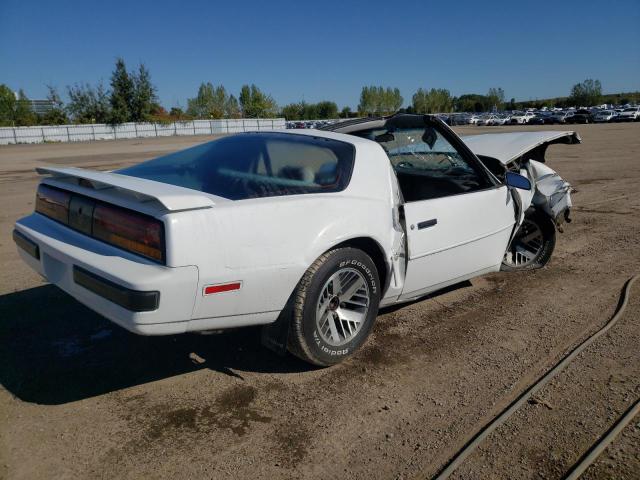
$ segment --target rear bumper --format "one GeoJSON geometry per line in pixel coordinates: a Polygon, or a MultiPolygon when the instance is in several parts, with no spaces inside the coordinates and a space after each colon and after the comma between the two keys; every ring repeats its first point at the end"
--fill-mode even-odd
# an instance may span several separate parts
{"type": "Polygon", "coordinates": [[[24,261],[38,273],[88,307],[117,324],[135,333],[149,335],[175,334],[185,332],[192,317],[195,299],[198,288],[198,270],[196,266],[167,267],[130,254],[74,231],[39,214],[32,214],[16,222],[13,238],[24,261]]]}
{"type": "Polygon", "coordinates": [[[159,307],[160,291],[138,291],[127,288],[106,279],[81,267],[73,265],[73,282],[94,293],[130,311],[135,312],[156,311],[159,307]]]}

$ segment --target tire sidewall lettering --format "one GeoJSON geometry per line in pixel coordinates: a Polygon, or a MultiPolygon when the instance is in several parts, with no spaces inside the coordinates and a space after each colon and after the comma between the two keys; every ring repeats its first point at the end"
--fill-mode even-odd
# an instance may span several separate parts
{"type": "Polygon", "coordinates": [[[353,259],[351,260],[341,261],[338,266],[339,268],[350,267],[356,267],[364,273],[366,274],[370,285],[372,289],[372,293],[377,294],[377,286],[376,281],[370,268],[365,265],[361,261],[353,259]]]}
{"type": "Polygon", "coordinates": [[[347,348],[336,350],[327,347],[324,343],[319,337],[317,331],[314,330],[313,334],[315,343],[320,350],[326,354],[332,356],[340,356],[349,354],[349,349],[347,348]]]}

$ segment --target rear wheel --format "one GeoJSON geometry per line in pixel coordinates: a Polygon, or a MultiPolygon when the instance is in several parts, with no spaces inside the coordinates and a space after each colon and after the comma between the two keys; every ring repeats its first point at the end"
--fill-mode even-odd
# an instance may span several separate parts
{"type": "Polygon", "coordinates": [[[509,249],[505,254],[501,268],[504,271],[515,271],[539,268],[543,267],[549,260],[553,252],[555,245],[555,227],[552,220],[547,216],[538,212],[534,212],[527,215],[511,243],[509,249]]]}
{"type": "Polygon", "coordinates": [[[354,248],[340,248],[328,252],[319,257],[304,275],[296,290],[288,346],[291,353],[306,361],[319,366],[327,366],[338,363],[352,354],[364,343],[372,328],[377,315],[380,296],[379,276],[374,263],[368,255],[362,251],[354,248]]]}

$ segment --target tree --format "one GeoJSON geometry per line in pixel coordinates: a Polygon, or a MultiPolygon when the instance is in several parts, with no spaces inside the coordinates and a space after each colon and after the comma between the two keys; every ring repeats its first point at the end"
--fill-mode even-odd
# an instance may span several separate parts
{"type": "Polygon", "coordinates": [[[404,100],[398,88],[393,88],[389,87],[385,88],[381,86],[366,86],[361,89],[360,102],[358,106],[358,110],[361,115],[382,115],[390,113],[394,113],[400,109],[404,100]]]}
{"type": "Polygon", "coordinates": [[[55,86],[47,85],[48,93],[47,98],[52,104],[52,109],[46,112],[42,117],[42,123],[49,125],[62,125],[68,123],[68,118],[64,108],[64,104],[55,86]]]}
{"type": "Polygon", "coordinates": [[[254,84],[250,85],[243,85],[240,93],[239,100],[242,110],[243,116],[246,118],[265,118],[274,117],[277,112],[277,104],[270,95],[264,93],[254,84]]]}
{"type": "Polygon", "coordinates": [[[5,84],[0,84],[0,126],[14,126],[16,102],[16,97],[13,91],[5,84]]]}
{"type": "Polygon", "coordinates": [[[445,89],[437,89],[433,88],[429,91],[419,88],[413,96],[412,101],[413,112],[418,113],[439,113],[450,112],[453,107],[453,99],[449,91],[445,89]]]}
{"type": "Polygon", "coordinates": [[[77,84],[72,87],[67,87],[67,91],[69,98],[69,103],[67,104],[66,111],[72,118],[75,123],[109,123],[112,118],[110,104],[110,97],[101,82],[95,88],[88,84],[77,84]]]}
{"type": "Polygon", "coordinates": [[[348,106],[344,106],[339,115],[341,117],[339,118],[344,118],[346,119],[350,118],[352,111],[351,113],[351,108],[348,106]]]}
{"type": "Polygon", "coordinates": [[[299,103],[293,103],[285,105],[282,109],[280,114],[287,120],[291,121],[292,120],[300,120],[304,118],[304,107],[303,102],[299,103]]]}
{"type": "Polygon", "coordinates": [[[504,103],[505,96],[504,92],[502,88],[490,88],[486,96],[489,104],[489,109],[495,108],[501,111],[504,103]]]}
{"type": "Polygon", "coordinates": [[[577,84],[572,87],[569,100],[574,106],[591,106],[599,104],[602,96],[602,88],[600,80],[587,79],[582,82],[577,84]]]}
{"type": "Polygon", "coordinates": [[[200,84],[197,96],[188,100],[188,104],[187,113],[195,118],[208,119],[217,119],[225,117],[230,107],[233,102],[222,85],[214,86],[209,82],[200,84]]]}
{"type": "Polygon", "coordinates": [[[196,118],[205,118],[208,116],[209,108],[213,101],[213,85],[210,83],[201,83],[196,96],[187,100],[187,114],[196,118]]]}
{"type": "Polygon", "coordinates": [[[490,101],[486,96],[477,94],[464,94],[457,98],[454,106],[456,111],[463,112],[480,112],[487,111],[490,107],[490,101]]]}
{"type": "Polygon", "coordinates": [[[391,106],[393,112],[395,112],[399,110],[402,106],[404,99],[401,94],[399,88],[394,88],[393,90],[393,94],[391,97],[391,102],[390,106],[391,106]]]}
{"type": "Polygon", "coordinates": [[[182,108],[178,107],[173,107],[170,109],[169,116],[177,120],[182,120],[186,118],[186,115],[182,108]]]}
{"type": "Polygon", "coordinates": [[[37,115],[33,112],[30,100],[28,98],[22,89],[19,89],[18,99],[16,103],[15,112],[14,118],[16,126],[31,126],[37,124],[37,115]]]}
{"type": "Polygon", "coordinates": [[[327,101],[322,101],[316,104],[303,102],[293,103],[287,105],[282,108],[281,113],[287,120],[304,120],[327,119],[333,119],[338,118],[338,109],[335,102],[327,101]]]}
{"type": "Polygon", "coordinates": [[[358,111],[361,115],[365,115],[372,114],[375,110],[374,99],[375,95],[375,91],[371,89],[376,87],[371,87],[363,86],[361,92],[360,97],[360,101],[358,107],[358,111]]]}
{"type": "Polygon", "coordinates": [[[143,63],[140,63],[137,74],[131,75],[132,87],[133,85],[131,104],[130,120],[136,122],[144,122],[149,120],[153,112],[157,110],[159,106],[155,87],[151,82],[150,72],[143,63]]]}
{"type": "Polygon", "coordinates": [[[227,118],[241,118],[242,114],[238,100],[233,94],[230,94],[227,99],[225,105],[225,112],[227,118]]]}
{"type": "Polygon", "coordinates": [[[111,94],[110,98],[111,110],[111,114],[110,123],[115,124],[125,123],[131,120],[134,109],[134,83],[127,71],[125,63],[122,58],[117,58],[115,68],[112,74],[111,81],[111,94]]]}
{"type": "Polygon", "coordinates": [[[331,101],[322,101],[316,104],[317,115],[316,119],[334,119],[338,117],[338,108],[336,103],[331,101]]]}
{"type": "Polygon", "coordinates": [[[213,88],[212,104],[210,105],[209,118],[219,119],[225,116],[228,98],[228,95],[224,86],[220,85],[213,88]]]}

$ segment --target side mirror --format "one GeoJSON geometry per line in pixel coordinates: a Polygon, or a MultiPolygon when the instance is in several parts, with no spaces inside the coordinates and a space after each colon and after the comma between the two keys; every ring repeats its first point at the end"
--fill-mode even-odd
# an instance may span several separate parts
{"type": "Polygon", "coordinates": [[[505,177],[505,184],[509,187],[516,188],[524,190],[531,190],[531,184],[530,180],[523,176],[519,174],[512,172],[506,172],[505,177]]]}

